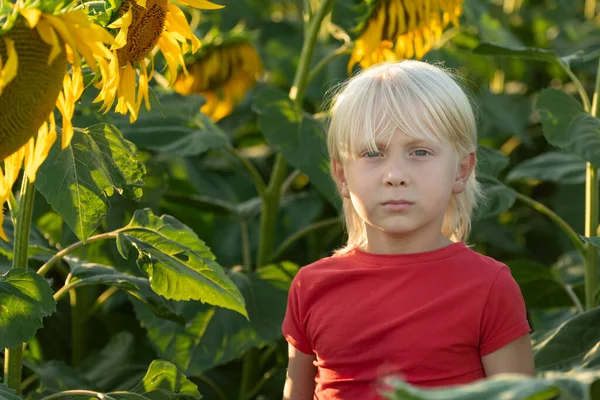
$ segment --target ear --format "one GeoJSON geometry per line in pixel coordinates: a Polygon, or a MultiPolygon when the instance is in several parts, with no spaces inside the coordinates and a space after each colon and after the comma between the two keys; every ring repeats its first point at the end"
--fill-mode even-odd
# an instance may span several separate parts
{"type": "Polygon", "coordinates": [[[453,187],[452,194],[458,194],[462,193],[466,189],[466,185],[475,165],[476,160],[476,156],[475,152],[471,152],[462,159],[458,167],[453,187]]]}
{"type": "Polygon", "coordinates": [[[345,174],[342,162],[338,160],[332,160],[332,165],[333,176],[339,191],[343,197],[349,198],[350,196],[349,191],[347,185],[345,174]]]}

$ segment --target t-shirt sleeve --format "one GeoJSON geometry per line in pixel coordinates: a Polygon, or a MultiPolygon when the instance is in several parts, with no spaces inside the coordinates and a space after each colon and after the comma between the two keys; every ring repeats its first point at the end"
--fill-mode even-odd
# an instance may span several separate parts
{"type": "Polygon", "coordinates": [[[298,350],[306,354],[313,354],[312,345],[306,334],[306,325],[301,312],[305,306],[302,302],[301,294],[302,284],[301,272],[300,270],[291,283],[289,291],[286,312],[282,326],[282,332],[285,339],[298,350]]]}
{"type": "Polygon", "coordinates": [[[527,318],[525,303],[519,287],[517,283],[512,276],[508,267],[504,266],[497,275],[490,289],[483,311],[480,328],[480,345],[479,343],[480,356],[484,356],[497,350],[531,331],[527,318]]]}

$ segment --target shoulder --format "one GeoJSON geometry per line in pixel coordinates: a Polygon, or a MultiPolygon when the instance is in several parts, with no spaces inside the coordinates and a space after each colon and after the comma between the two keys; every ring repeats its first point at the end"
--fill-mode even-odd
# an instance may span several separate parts
{"type": "Polygon", "coordinates": [[[495,279],[498,274],[503,271],[510,274],[510,270],[507,265],[491,257],[481,254],[469,247],[466,247],[465,251],[461,252],[459,260],[462,265],[467,269],[471,270],[478,276],[489,279],[495,279]]]}

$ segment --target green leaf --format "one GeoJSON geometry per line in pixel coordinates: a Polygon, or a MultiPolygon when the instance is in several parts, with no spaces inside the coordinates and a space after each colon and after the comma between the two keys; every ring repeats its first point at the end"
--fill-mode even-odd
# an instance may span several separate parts
{"type": "Polygon", "coordinates": [[[597,389],[597,383],[600,378],[600,371],[580,371],[568,374],[560,373],[547,373],[535,378],[524,375],[514,374],[500,374],[468,384],[454,386],[446,388],[430,388],[422,389],[396,379],[391,379],[386,382],[391,386],[389,393],[384,396],[392,400],[497,400],[513,399],[536,400],[572,399],[591,400],[596,399],[597,389]]]}
{"type": "Polygon", "coordinates": [[[187,226],[170,216],[157,217],[148,209],[136,211],[130,223],[119,231],[123,233],[121,237],[137,249],[139,254],[137,262],[139,267],[149,276],[152,290],[167,299],[180,300],[198,300],[214,305],[231,309],[247,316],[243,298],[238,289],[227,276],[220,265],[215,261],[215,257],[203,241],[187,226]]]}
{"type": "Polygon", "coordinates": [[[22,398],[16,394],[16,392],[12,389],[8,388],[4,383],[0,383],[0,400],[22,400],[22,398]]]}
{"type": "Polygon", "coordinates": [[[528,308],[563,307],[571,307],[574,305],[572,301],[561,282],[556,279],[549,268],[543,265],[532,261],[524,260],[507,262],[513,276],[519,285],[528,308]]]}
{"type": "Polygon", "coordinates": [[[496,216],[510,209],[516,200],[516,191],[513,189],[508,187],[498,180],[485,175],[477,178],[482,183],[483,191],[485,197],[481,203],[475,211],[474,216],[474,220],[481,220],[495,216],[496,216]]]}
{"type": "Polygon", "coordinates": [[[483,42],[472,51],[477,54],[488,55],[513,57],[547,62],[559,62],[559,57],[553,51],[544,49],[518,46],[488,42],[483,42]]]}
{"type": "Polygon", "coordinates": [[[566,184],[573,184],[585,182],[585,176],[586,162],[581,159],[579,155],[559,152],[548,152],[524,161],[513,168],[506,177],[506,180],[510,182],[518,180],[533,179],[541,181],[548,181],[566,184]]]}
{"type": "Polygon", "coordinates": [[[250,348],[277,340],[281,335],[280,331],[284,316],[289,286],[298,269],[297,265],[287,262],[260,267],[255,274],[247,275],[241,272],[232,272],[232,278],[244,295],[250,317],[250,322],[238,314],[226,309],[217,308],[191,301],[174,303],[173,308],[187,319],[188,323],[184,326],[158,318],[139,302],[134,302],[134,309],[139,320],[148,333],[148,337],[159,357],[171,361],[188,375],[197,375],[242,356],[250,348]]]}
{"type": "Polygon", "coordinates": [[[37,376],[40,378],[41,385],[36,391],[42,396],[62,391],[80,389],[97,390],[98,388],[93,381],[87,379],[78,371],[72,367],[67,365],[63,361],[51,360],[32,367],[37,376]]]}
{"type": "MultiPolygon", "coordinates": [[[[32,226],[30,230],[30,234],[28,252],[29,258],[35,258],[46,262],[56,251],[51,249],[46,239],[32,226]]],[[[5,215],[3,220],[4,220],[3,228],[5,233],[10,242],[6,242],[0,239],[0,255],[5,257],[9,260],[13,260],[14,231],[14,227],[9,216],[5,215]]]]}
{"type": "Polygon", "coordinates": [[[535,364],[537,370],[569,371],[573,368],[600,368],[600,362],[600,327],[600,308],[595,308],[579,314],[552,330],[539,337],[533,347],[535,364]]]}
{"type": "Polygon", "coordinates": [[[136,160],[136,149],[132,144],[125,140],[114,126],[103,124],[98,124],[85,129],[76,129],[70,145],[62,151],[60,137],[51,150],[46,161],[40,166],[35,183],[36,187],[43,195],[47,201],[61,216],[80,240],[85,241],[98,226],[110,208],[108,199],[116,191],[123,196],[133,199],[139,199],[143,193],[141,189],[145,172],[145,166],[136,160]]]}
{"type": "Polygon", "coordinates": [[[200,96],[182,96],[175,93],[169,95],[161,96],[160,100],[164,108],[164,115],[153,108],[149,113],[142,113],[134,125],[130,124],[128,119],[121,118],[117,125],[125,137],[135,143],[138,147],[156,152],[162,156],[178,158],[188,156],[198,155],[212,149],[217,149],[229,144],[229,139],[226,134],[205,115],[199,111],[204,102],[204,98],[200,96]]]}
{"type": "Polygon", "coordinates": [[[147,398],[154,400],[167,400],[180,398],[193,399],[199,399],[202,397],[199,392],[197,386],[186,378],[186,376],[171,363],[163,360],[154,360],[149,367],[147,373],[139,384],[131,390],[131,392],[140,394],[147,398]]]}
{"type": "Polygon", "coordinates": [[[285,158],[290,164],[304,172],[319,191],[324,195],[327,200],[340,209],[340,201],[334,184],[329,173],[329,160],[326,148],[326,134],[322,123],[296,107],[286,94],[276,89],[266,88],[261,91],[255,96],[253,108],[258,115],[258,123],[261,130],[270,144],[274,146],[285,158]]]}
{"type": "Polygon", "coordinates": [[[509,158],[505,154],[498,150],[487,146],[479,145],[477,149],[477,173],[483,175],[488,175],[495,178],[502,170],[508,166],[509,162],[509,158]]]}
{"type": "Polygon", "coordinates": [[[170,309],[168,304],[162,297],[158,295],[152,290],[148,279],[134,276],[120,272],[111,267],[94,263],[87,262],[70,257],[65,257],[64,259],[70,267],[72,276],[69,283],[73,288],[101,284],[116,287],[123,290],[144,303],[159,317],[172,320],[176,322],[183,323],[182,317],[177,315],[170,309]]]}
{"type": "Polygon", "coordinates": [[[337,0],[334,3],[331,15],[332,22],[342,28],[353,36],[357,38],[364,29],[369,18],[377,2],[376,1],[352,0],[337,0]]]}
{"type": "Polygon", "coordinates": [[[585,112],[580,103],[572,97],[558,90],[552,89],[545,89],[540,93],[537,106],[542,122],[544,134],[549,143],[579,156],[584,160],[600,166],[600,120],[585,112]]]}
{"type": "Polygon", "coordinates": [[[33,271],[18,268],[11,270],[0,276],[0,348],[10,348],[26,342],[34,336],[38,328],[43,327],[42,318],[49,316],[56,311],[56,304],[54,300],[51,287],[45,279],[33,271]]]}

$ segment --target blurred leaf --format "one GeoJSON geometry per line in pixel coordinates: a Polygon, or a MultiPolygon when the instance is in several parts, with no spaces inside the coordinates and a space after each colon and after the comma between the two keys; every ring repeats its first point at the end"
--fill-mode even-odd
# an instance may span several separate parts
{"type": "Polygon", "coordinates": [[[66,256],[65,260],[70,266],[72,277],[69,283],[73,288],[101,284],[116,287],[125,291],[145,304],[159,317],[172,320],[180,323],[184,322],[182,318],[174,313],[169,307],[165,299],[158,295],[152,290],[148,279],[134,276],[120,272],[109,266],[92,263],[66,256]]]}
{"type": "Polygon", "coordinates": [[[563,148],[572,153],[578,155],[583,159],[596,165],[600,165],[600,119],[594,117],[584,111],[582,106],[572,97],[558,90],[552,89],[545,89],[540,93],[537,106],[542,122],[545,137],[552,145],[563,148]]]}
{"type": "MultiPolygon", "coordinates": [[[[30,233],[28,253],[30,259],[33,258],[45,261],[56,252],[51,248],[47,241],[38,231],[33,225],[30,229],[30,233]]],[[[0,239],[0,256],[3,256],[10,260],[14,259],[12,255],[14,242],[14,227],[9,216],[5,214],[3,221],[4,222],[3,227],[5,233],[10,242],[6,242],[0,239]]]]}
{"type": "Polygon", "coordinates": [[[229,144],[229,139],[221,129],[217,126],[205,115],[200,112],[200,108],[205,102],[202,96],[184,96],[174,93],[160,97],[165,113],[153,108],[149,113],[142,113],[134,124],[129,124],[128,119],[120,118],[116,124],[126,138],[141,148],[151,150],[163,156],[177,158],[202,154],[211,149],[217,149],[229,144]]]}
{"type": "Polygon", "coordinates": [[[326,199],[340,210],[339,198],[329,172],[329,160],[326,148],[325,130],[322,124],[314,118],[296,107],[286,94],[276,89],[266,88],[259,92],[254,99],[254,109],[258,115],[258,124],[267,139],[285,158],[290,164],[304,172],[319,191],[324,195],[326,199]]]}
{"type": "Polygon", "coordinates": [[[354,37],[357,37],[362,31],[368,19],[371,14],[376,2],[372,1],[350,0],[339,0],[334,2],[331,17],[332,22],[342,28],[354,37]]]}
{"type": "Polygon", "coordinates": [[[98,124],[85,129],[76,129],[70,145],[61,151],[61,138],[58,139],[37,174],[35,185],[49,203],[60,215],[71,228],[80,240],[85,241],[98,226],[108,211],[109,205],[108,198],[116,191],[126,197],[138,200],[142,195],[143,180],[145,173],[144,165],[136,160],[136,148],[125,140],[114,126],[103,124],[98,124]]]}
{"type": "Polygon", "coordinates": [[[561,283],[552,274],[549,268],[541,264],[532,261],[518,260],[517,261],[507,262],[513,276],[519,285],[528,308],[563,307],[569,307],[574,306],[573,302],[561,283]]]}
{"type": "Polygon", "coordinates": [[[490,137],[498,141],[504,141],[507,137],[515,136],[519,138],[521,142],[528,143],[532,141],[527,133],[527,127],[529,123],[529,116],[532,110],[532,101],[528,96],[517,94],[497,94],[493,93],[488,89],[483,89],[482,94],[481,105],[478,117],[479,124],[478,137],[483,138],[490,137]]]}
{"type": "Polygon", "coordinates": [[[93,382],[100,391],[108,391],[112,389],[139,369],[138,364],[133,362],[135,339],[132,333],[126,331],[122,331],[111,337],[105,347],[98,352],[94,352],[90,354],[79,367],[82,374],[88,381],[93,382]]]}
{"type": "Polygon", "coordinates": [[[552,330],[537,338],[537,343],[533,346],[536,370],[568,371],[574,368],[596,368],[600,367],[600,331],[600,308],[595,308],[579,314],[552,330]]]}
{"type": "Polygon", "coordinates": [[[154,360],[149,367],[147,373],[139,384],[131,390],[131,392],[140,394],[147,398],[154,400],[168,400],[181,398],[186,399],[199,399],[202,397],[199,392],[196,385],[187,379],[185,375],[174,365],[164,360],[154,360]]]}
{"type": "Polygon", "coordinates": [[[471,383],[447,388],[431,389],[432,388],[421,389],[396,379],[389,380],[390,387],[390,393],[384,396],[392,400],[477,400],[483,399],[490,400],[522,399],[527,400],[541,400],[570,399],[593,400],[598,391],[596,383],[600,378],[600,371],[580,371],[567,374],[555,373],[533,378],[525,375],[511,374],[501,374],[471,383]]]}
{"type": "Polygon", "coordinates": [[[578,155],[559,152],[547,152],[524,161],[513,168],[506,177],[508,182],[524,179],[533,179],[541,181],[548,181],[569,184],[585,182],[585,168],[586,162],[581,159],[578,155]]]}
{"type": "Polygon", "coordinates": [[[516,200],[516,191],[494,178],[485,175],[478,178],[482,185],[484,198],[474,213],[474,220],[480,220],[496,216],[510,209],[516,200]]]}
{"type": "Polygon", "coordinates": [[[136,211],[130,223],[120,230],[121,234],[117,238],[120,249],[125,247],[124,241],[134,246],[138,251],[138,265],[149,277],[152,290],[167,299],[180,300],[200,300],[209,304],[228,308],[247,316],[243,298],[239,291],[227,276],[207,246],[191,229],[174,218],[166,215],[159,218],[148,209],[136,211]]]}
{"type": "Polygon", "coordinates": [[[479,145],[477,149],[477,174],[488,175],[492,177],[497,177],[499,173],[507,167],[509,163],[509,158],[505,154],[498,150],[487,146],[479,145]]]}
{"type": "Polygon", "coordinates": [[[559,57],[552,51],[543,49],[527,47],[513,46],[505,44],[486,42],[482,42],[472,51],[477,54],[500,56],[505,56],[548,62],[555,62],[559,61],[559,57]]]}
{"type": "Polygon", "coordinates": [[[142,325],[148,331],[148,336],[159,357],[168,360],[176,365],[188,375],[198,375],[205,371],[240,357],[250,348],[278,339],[281,335],[280,330],[285,312],[288,288],[298,269],[297,265],[286,262],[259,268],[256,273],[248,276],[240,272],[232,272],[232,278],[244,295],[250,317],[250,321],[227,309],[217,308],[191,301],[174,303],[172,307],[189,322],[184,326],[158,318],[139,302],[134,302],[136,314],[142,325]]]}
{"type": "Polygon", "coordinates": [[[16,392],[12,389],[8,388],[4,383],[0,383],[0,400],[21,400],[22,398],[16,394],[16,392]]]}
{"type": "Polygon", "coordinates": [[[94,382],[87,379],[75,369],[61,361],[55,360],[51,360],[33,368],[40,380],[42,385],[37,390],[39,397],[53,393],[62,391],[80,389],[84,388],[88,390],[96,390],[98,389],[94,382]]]}
{"type": "Polygon", "coordinates": [[[56,312],[56,303],[53,296],[51,287],[45,279],[34,271],[18,268],[14,268],[0,276],[0,310],[2,310],[0,321],[0,348],[11,348],[26,342],[34,336],[37,330],[43,326],[42,319],[56,312]]]}

